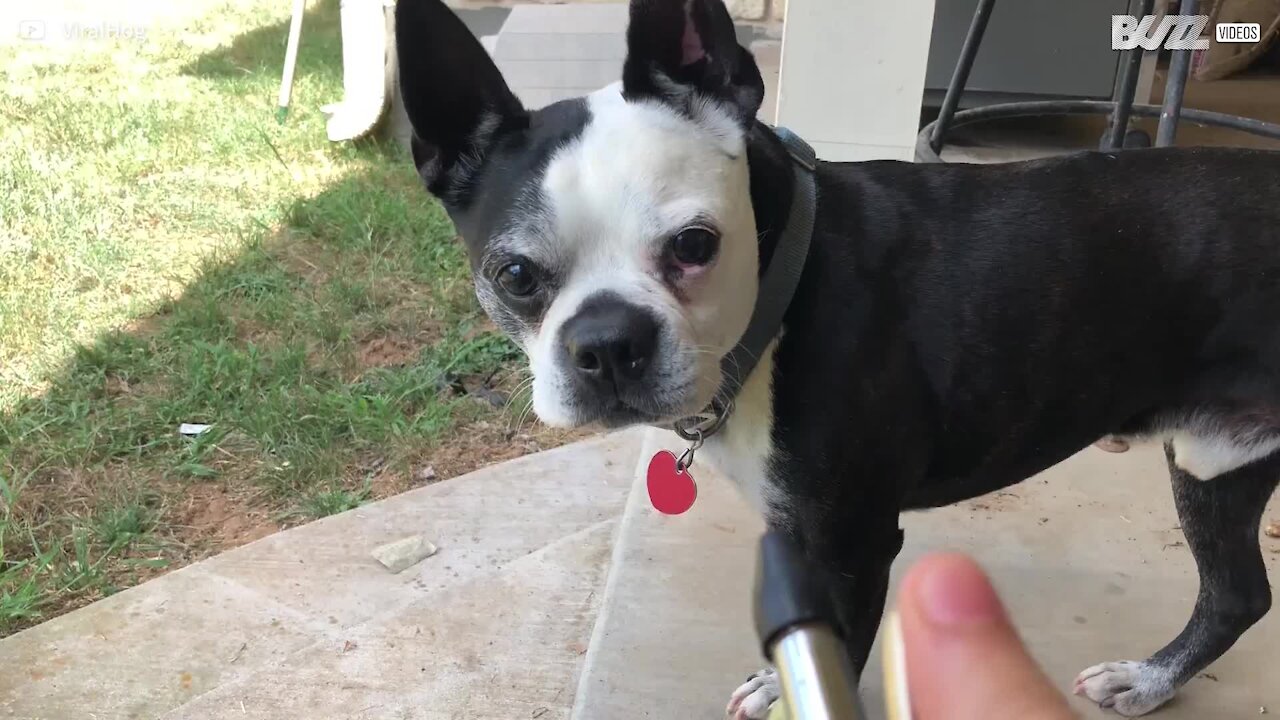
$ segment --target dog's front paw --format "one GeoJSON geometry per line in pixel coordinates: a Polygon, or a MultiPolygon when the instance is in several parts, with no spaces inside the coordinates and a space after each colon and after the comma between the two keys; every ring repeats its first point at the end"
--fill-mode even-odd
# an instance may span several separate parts
{"type": "Polygon", "coordinates": [[[780,697],[780,686],[776,671],[770,668],[753,675],[733,692],[726,711],[727,717],[733,720],[765,720],[773,703],[780,697]]]}
{"type": "Polygon", "coordinates": [[[1086,696],[1104,708],[1111,709],[1124,716],[1135,717],[1149,713],[1173,697],[1175,689],[1166,671],[1143,662],[1120,661],[1099,664],[1085,670],[1075,679],[1074,694],[1086,696]]]}

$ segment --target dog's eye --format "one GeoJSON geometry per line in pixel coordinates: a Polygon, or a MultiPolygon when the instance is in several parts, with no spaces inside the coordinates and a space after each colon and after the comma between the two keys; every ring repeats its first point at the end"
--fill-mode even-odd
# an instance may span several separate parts
{"type": "Polygon", "coordinates": [[[685,266],[697,266],[706,265],[715,257],[719,243],[719,237],[711,230],[700,227],[690,227],[679,232],[671,239],[671,253],[676,262],[685,266]]]}
{"type": "Polygon", "coordinates": [[[537,278],[531,266],[520,262],[513,262],[502,267],[496,277],[496,282],[508,293],[513,296],[520,297],[531,295],[538,287],[537,278]]]}

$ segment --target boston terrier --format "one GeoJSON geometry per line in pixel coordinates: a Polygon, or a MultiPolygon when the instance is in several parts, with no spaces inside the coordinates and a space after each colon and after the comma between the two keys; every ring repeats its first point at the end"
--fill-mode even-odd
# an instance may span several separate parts
{"type": "MultiPolygon", "coordinates": [[[[399,0],[396,15],[402,94],[413,129],[413,159],[428,191],[444,204],[466,244],[479,302],[530,358],[536,415],[554,426],[671,426],[714,405],[725,379],[725,360],[751,325],[762,283],[797,213],[797,182],[811,182],[816,200],[804,263],[776,328],[699,454],[740,485],[771,526],[786,532],[827,577],[853,665],[861,673],[883,611],[891,563],[901,547],[900,512],[958,502],[1022,481],[1101,439],[1163,442],[1182,528],[1200,571],[1200,590],[1190,621],[1169,644],[1145,660],[1120,660],[1089,667],[1075,681],[1075,691],[1128,717],[1150,713],[1223,653],[1270,609],[1271,596],[1258,537],[1261,516],[1280,479],[1280,154],[1254,150],[1197,148],[1095,152],[998,165],[796,162],[776,131],[755,119],[765,91],[755,60],[739,43],[722,0],[632,0],[622,82],[591,95],[532,110],[524,108],[478,41],[441,0],[399,0]]],[[[766,670],[733,693],[728,713],[735,718],[764,718],[780,691],[775,674],[766,670]]]]}

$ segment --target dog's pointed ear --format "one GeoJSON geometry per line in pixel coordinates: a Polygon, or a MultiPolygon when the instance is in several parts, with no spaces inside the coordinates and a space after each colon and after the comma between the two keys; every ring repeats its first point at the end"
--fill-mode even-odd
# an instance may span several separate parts
{"type": "Polygon", "coordinates": [[[724,108],[744,128],[751,126],[763,100],[764,86],[760,72],[750,52],[738,44],[733,22],[722,0],[630,0],[630,23],[627,34],[628,50],[623,76],[623,94],[630,99],[655,98],[696,116],[709,100],[724,108]]]}
{"type": "Polygon", "coordinates": [[[489,150],[504,134],[528,127],[528,113],[510,90],[490,56],[466,26],[441,0],[398,0],[395,14],[400,90],[413,131],[412,148],[415,164],[429,191],[453,207],[465,207],[469,201],[469,189],[489,150]]]}

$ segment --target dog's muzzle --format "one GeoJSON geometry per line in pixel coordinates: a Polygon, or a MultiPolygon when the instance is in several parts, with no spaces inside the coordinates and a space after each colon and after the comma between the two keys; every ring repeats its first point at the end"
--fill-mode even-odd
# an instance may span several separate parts
{"type": "Polygon", "coordinates": [[[646,376],[660,349],[660,323],[651,311],[626,302],[618,296],[606,293],[589,298],[572,318],[565,322],[561,330],[561,365],[570,377],[579,395],[598,403],[605,408],[626,403],[628,399],[643,396],[646,376]]]}

